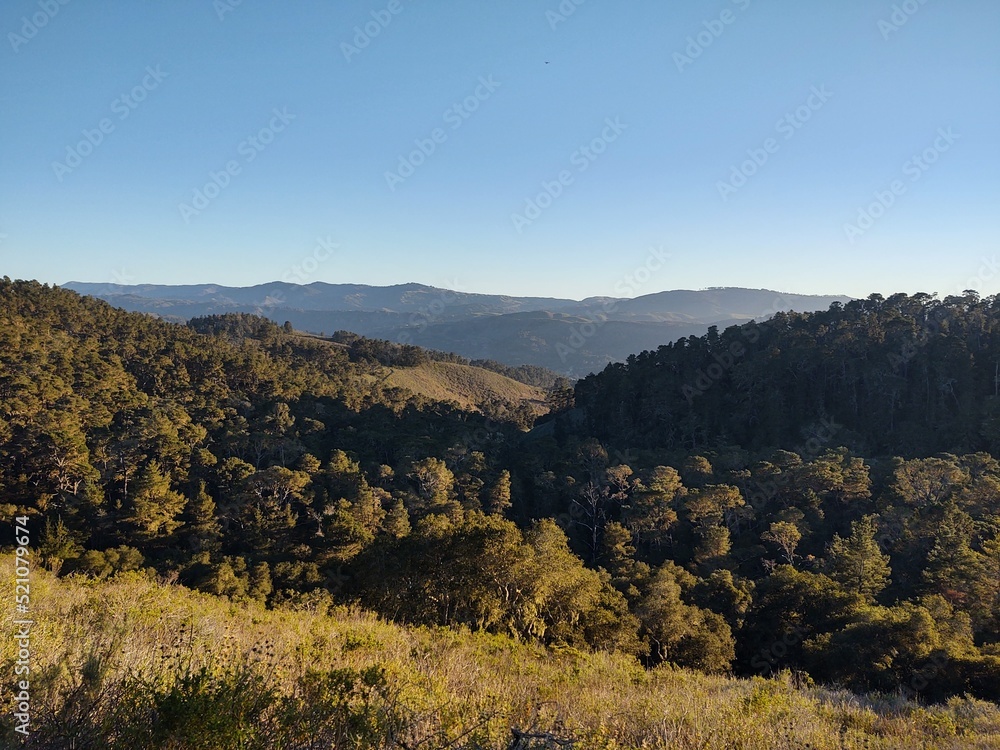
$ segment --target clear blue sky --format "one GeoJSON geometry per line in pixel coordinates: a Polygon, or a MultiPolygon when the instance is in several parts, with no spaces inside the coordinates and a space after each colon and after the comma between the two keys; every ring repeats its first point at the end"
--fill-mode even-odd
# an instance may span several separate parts
{"type": "Polygon", "coordinates": [[[470,0],[354,0],[286,2],[214,0],[8,0],[0,11],[0,267],[0,274],[57,283],[73,280],[247,285],[275,279],[385,284],[413,281],[467,291],[576,297],[615,293],[625,279],[635,295],[670,289],[736,285],[809,293],[957,292],[979,274],[981,294],[1000,293],[1000,269],[983,263],[1000,253],[1000,5],[993,0],[831,0],[765,3],[761,0],[583,2],[560,21],[558,0],[519,3],[470,0]],[[227,185],[198,209],[193,194],[232,163],[227,185]],[[524,213],[545,184],[557,195],[537,214],[524,213]],[[435,150],[410,172],[399,163],[418,147],[435,150]],[[888,203],[869,224],[858,212],[877,200],[888,203]],[[319,237],[339,244],[332,253],[316,243],[319,237]],[[652,257],[651,246],[671,255],[665,263],[652,257]],[[367,23],[375,38],[354,38],[367,23]]]}

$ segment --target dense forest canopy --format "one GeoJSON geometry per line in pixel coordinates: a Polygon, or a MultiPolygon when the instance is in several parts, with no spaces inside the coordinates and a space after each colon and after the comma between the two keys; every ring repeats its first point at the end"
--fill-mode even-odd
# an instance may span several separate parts
{"type": "Polygon", "coordinates": [[[1000,434],[997,409],[1000,318],[995,298],[876,296],[810,315],[786,314],[641,353],[569,388],[552,381],[554,415],[526,433],[513,421],[382,386],[386,357],[401,367],[428,355],[421,350],[343,336],[335,346],[248,315],[216,316],[173,325],[61,289],[6,279],[0,282],[0,491],[6,520],[25,510],[36,520],[40,554],[51,569],[102,578],[134,569],[221,596],[323,611],[334,603],[355,602],[403,623],[465,626],[553,646],[621,651],[652,665],[666,662],[712,672],[768,673],[785,668],[856,689],[905,690],[934,699],[962,693],[1000,699],[1000,434]]]}
{"type": "Polygon", "coordinates": [[[926,456],[944,450],[959,453],[981,450],[1000,452],[1000,297],[984,298],[971,291],[941,300],[927,294],[873,296],[810,314],[778,313],[766,321],[710,331],[706,336],[685,338],[632,357],[582,381],[577,388],[577,402],[586,407],[589,431],[603,440],[643,447],[698,451],[728,443],[751,449],[799,445],[827,429],[836,430],[835,442],[866,455],[926,456]]]}

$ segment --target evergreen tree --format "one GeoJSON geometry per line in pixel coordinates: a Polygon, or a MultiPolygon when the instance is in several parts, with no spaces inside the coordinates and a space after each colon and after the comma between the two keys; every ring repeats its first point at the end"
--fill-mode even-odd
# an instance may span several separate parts
{"type": "Polygon", "coordinates": [[[511,476],[509,470],[505,469],[501,472],[496,482],[490,490],[489,495],[489,505],[488,510],[491,515],[505,515],[512,505],[511,496],[511,476]]]}
{"type": "Polygon", "coordinates": [[[183,523],[177,518],[188,502],[183,495],[171,489],[169,476],[165,475],[157,461],[151,460],[140,471],[135,482],[132,498],[133,510],[128,519],[143,537],[150,538],[169,535],[183,523]]]}
{"type": "Polygon", "coordinates": [[[411,525],[409,515],[402,501],[403,500],[396,500],[383,521],[383,529],[389,536],[397,540],[405,537],[411,532],[411,525]]]}
{"type": "Polygon", "coordinates": [[[845,538],[835,535],[827,556],[827,566],[831,577],[845,586],[848,590],[872,599],[884,589],[888,582],[891,573],[888,556],[882,553],[876,540],[877,526],[874,516],[866,516],[852,524],[850,537],[845,538]]]}
{"type": "Polygon", "coordinates": [[[198,484],[198,489],[188,501],[185,510],[183,518],[185,529],[185,535],[193,552],[208,551],[216,551],[220,548],[221,528],[216,517],[216,504],[207,491],[205,481],[201,480],[198,484]]]}

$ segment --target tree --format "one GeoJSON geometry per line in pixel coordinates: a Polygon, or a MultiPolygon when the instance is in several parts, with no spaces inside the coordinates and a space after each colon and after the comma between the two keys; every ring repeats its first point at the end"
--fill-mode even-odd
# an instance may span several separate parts
{"type": "Polygon", "coordinates": [[[144,563],[143,555],[137,549],[127,546],[121,546],[102,551],[94,550],[88,550],[81,555],[77,566],[80,571],[99,578],[104,578],[122,572],[141,570],[144,563]]]}
{"type": "Polygon", "coordinates": [[[62,424],[55,424],[56,416],[52,415],[53,424],[48,427],[48,436],[43,436],[42,444],[46,449],[51,484],[54,490],[64,496],[77,496],[86,481],[95,479],[100,474],[89,464],[90,458],[85,436],[76,422],[67,414],[62,424]]]}
{"type": "Polygon", "coordinates": [[[232,558],[227,556],[213,567],[207,579],[200,587],[204,590],[216,595],[234,598],[241,598],[246,595],[249,583],[247,575],[245,559],[241,557],[232,558]]]}
{"type": "Polygon", "coordinates": [[[642,627],[642,633],[649,642],[652,656],[656,662],[669,661],[678,644],[687,633],[686,609],[681,598],[681,587],[669,567],[662,567],[655,572],[649,586],[648,592],[640,604],[637,611],[642,627]]]}
{"type": "Polygon", "coordinates": [[[704,527],[718,525],[724,522],[733,510],[745,506],[745,501],[738,488],[730,485],[708,485],[703,488],[689,493],[686,497],[684,506],[689,518],[694,524],[704,527]]]}
{"type": "Polygon", "coordinates": [[[685,498],[685,509],[688,517],[695,527],[695,534],[699,540],[694,553],[694,561],[705,571],[709,572],[723,565],[731,547],[731,537],[728,525],[721,525],[733,516],[732,512],[745,507],[745,502],[738,488],[728,485],[708,485],[700,489],[690,492],[685,498]]]}
{"type": "Polygon", "coordinates": [[[70,531],[60,517],[54,523],[49,517],[45,523],[39,543],[38,550],[39,557],[43,565],[54,571],[58,571],[64,561],[78,558],[82,550],[82,546],[77,535],[70,531]]]}
{"type": "Polygon", "coordinates": [[[967,617],[958,616],[941,598],[932,597],[918,602],[906,602],[890,607],[867,606],[859,609],[853,620],[844,628],[806,643],[806,649],[811,671],[822,679],[839,681],[859,690],[895,690],[904,685],[907,690],[920,692],[932,681],[940,682],[950,679],[946,665],[976,657],[967,617]]]}
{"type": "Polygon", "coordinates": [[[667,539],[671,528],[677,521],[677,514],[673,504],[686,491],[676,470],[666,466],[656,466],[650,472],[645,482],[638,485],[630,497],[630,501],[623,509],[624,524],[640,539],[653,547],[659,547],[667,539]]]}
{"type": "Polygon", "coordinates": [[[885,588],[890,576],[889,557],[881,552],[876,540],[877,526],[874,516],[867,515],[852,524],[850,537],[845,538],[835,535],[827,555],[827,565],[830,576],[851,591],[872,599],[885,588]]]}
{"type": "Polygon", "coordinates": [[[535,522],[524,534],[524,539],[530,550],[520,577],[527,589],[519,610],[519,621],[523,633],[547,643],[560,642],[570,645],[595,645],[605,648],[628,648],[633,642],[636,624],[628,614],[622,595],[610,586],[610,582],[595,571],[584,567],[580,559],[570,551],[566,535],[550,518],[535,522]],[[609,621],[615,623],[615,632],[610,632],[606,626],[609,621]]]}
{"type": "Polygon", "coordinates": [[[771,524],[768,530],[761,535],[762,540],[772,543],[781,551],[786,563],[790,565],[794,563],[795,556],[795,549],[803,536],[795,524],[784,521],[779,521],[771,524]]]}
{"type": "Polygon", "coordinates": [[[505,469],[501,472],[496,482],[490,490],[489,495],[488,512],[493,515],[505,515],[510,508],[512,503],[511,498],[511,476],[509,470],[505,469]]]}
{"type": "Polygon", "coordinates": [[[183,518],[186,529],[186,536],[192,552],[209,551],[217,551],[220,547],[221,529],[216,516],[216,504],[206,490],[206,484],[203,480],[198,483],[198,489],[193,496],[187,503],[183,518]]]}
{"type": "Polygon", "coordinates": [[[383,530],[391,537],[397,540],[407,536],[411,530],[411,525],[409,515],[402,501],[397,499],[394,503],[392,507],[387,513],[383,521],[383,530]]]}
{"type": "Polygon", "coordinates": [[[693,559],[703,572],[710,572],[725,564],[727,556],[731,549],[731,539],[729,530],[722,526],[709,526],[705,527],[699,527],[696,531],[699,540],[694,552],[693,559]]]}
{"type": "Polygon", "coordinates": [[[606,525],[603,537],[601,561],[613,577],[626,577],[630,574],[635,563],[634,556],[637,550],[633,544],[632,535],[625,526],[615,520],[606,525]]]}
{"type": "Polygon", "coordinates": [[[710,483],[714,472],[711,462],[705,457],[700,455],[692,455],[685,459],[682,468],[682,473],[684,484],[690,487],[700,488],[705,486],[710,483]]]}
{"type": "Polygon", "coordinates": [[[730,570],[715,570],[706,578],[697,580],[691,588],[692,603],[702,608],[721,614],[726,620],[734,632],[743,627],[746,614],[753,600],[754,583],[750,580],[734,576],[730,570]]]}
{"type": "Polygon", "coordinates": [[[433,457],[429,457],[414,463],[408,476],[415,483],[419,502],[414,510],[419,512],[452,513],[461,509],[454,499],[453,494],[455,479],[454,475],[442,460],[433,457]]]}
{"type": "Polygon", "coordinates": [[[946,498],[959,489],[968,480],[968,474],[954,462],[944,458],[927,458],[903,462],[894,473],[894,490],[905,504],[918,508],[942,504],[946,498]]]}
{"type": "Polygon", "coordinates": [[[132,501],[134,505],[129,520],[143,537],[151,538],[169,535],[183,523],[177,517],[188,503],[183,495],[170,488],[170,479],[162,472],[158,462],[152,459],[140,471],[135,483],[132,501]]]}
{"type": "Polygon", "coordinates": [[[250,572],[248,578],[247,595],[251,598],[264,602],[273,590],[272,580],[268,563],[263,561],[256,564],[250,572]]]}
{"type": "Polygon", "coordinates": [[[970,516],[955,508],[951,508],[939,525],[933,546],[928,554],[922,577],[926,592],[930,594],[938,594],[959,610],[969,612],[976,627],[983,626],[993,618],[993,609],[1000,591],[1000,580],[991,575],[989,560],[987,556],[973,549],[970,545],[974,524],[970,516]]]}
{"type": "Polygon", "coordinates": [[[860,595],[850,592],[826,575],[797,570],[789,565],[777,565],[770,575],[758,581],[753,596],[753,602],[746,614],[746,620],[741,630],[740,659],[744,669],[756,673],[771,673],[787,667],[804,668],[803,645],[807,640],[823,634],[840,630],[853,620],[864,601],[860,595]]]}
{"type": "Polygon", "coordinates": [[[283,538],[297,523],[296,503],[301,503],[304,491],[311,481],[308,474],[278,466],[272,466],[266,469],[257,471],[244,479],[241,485],[239,519],[242,526],[244,538],[240,540],[246,547],[259,551],[266,551],[280,545],[283,538]]]}
{"type": "Polygon", "coordinates": [[[383,507],[383,500],[391,497],[387,491],[377,487],[371,487],[363,476],[359,476],[353,500],[341,499],[325,508],[324,514],[328,517],[323,526],[323,534],[335,548],[336,558],[341,561],[349,561],[374,540],[386,518],[386,512],[383,507]]]}
{"type": "Polygon", "coordinates": [[[683,602],[679,576],[684,573],[670,563],[656,570],[651,580],[648,592],[639,605],[637,611],[642,627],[641,632],[648,642],[652,659],[656,663],[666,661],[682,666],[710,672],[722,672],[728,670],[735,655],[730,627],[720,615],[683,602]]]}
{"type": "Polygon", "coordinates": [[[330,497],[335,500],[341,498],[349,499],[355,493],[359,479],[362,475],[359,464],[350,458],[347,453],[340,449],[336,449],[331,452],[330,458],[324,470],[327,481],[327,487],[330,497]]]}

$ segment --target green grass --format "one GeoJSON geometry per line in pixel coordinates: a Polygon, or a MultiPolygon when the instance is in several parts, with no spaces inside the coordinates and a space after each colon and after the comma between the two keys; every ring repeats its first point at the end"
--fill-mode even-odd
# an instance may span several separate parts
{"type": "MultiPolygon", "coordinates": [[[[586,654],[570,649],[550,651],[497,636],[450,630],[403,628],[356,610],[310,611],[268,610],[158,583],[136,572],[101,582],[75,578],[57,579],[42,570],[32,572],[32,734],[26,747],[39,748],[390,748],[510,748],[513,728],[537,736],[520,747],[558,747],[553,738],[575,740],[574,748],[693,748],[729,750],[906,748],[1000,748],[1000,707],[981,701],[954,698],[946,706],[920,707],[897,697],[864,697],[820,687],[796,688],[788,678],[740,680],[665,668],[645,672],[634,660],[608,653],[586,654]]],[[[0,601],[13,603],[13,557],[0,556],[0,601]]],[[[0,638],[0,672],[8,682],[13,676],[14,647],[11,637],[0,638]]],[[[7,705],[0,717],[0,745],[20,747],[7,705]]]]}

